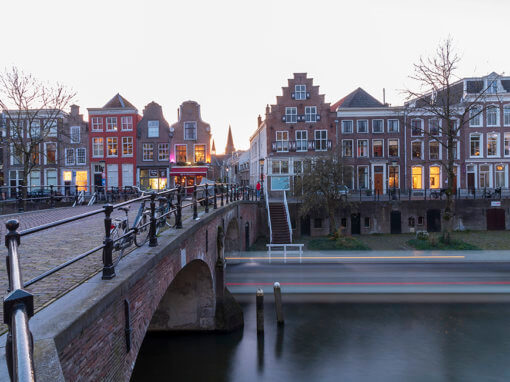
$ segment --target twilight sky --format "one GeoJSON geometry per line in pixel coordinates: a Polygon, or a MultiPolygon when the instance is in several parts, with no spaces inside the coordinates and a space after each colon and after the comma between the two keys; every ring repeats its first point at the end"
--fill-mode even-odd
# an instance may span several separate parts
{"type": "Polygon", "coordinates": [[[228,127],[231,123],[236,148],[248,149],[250,136],[256,128],[257,115],[264,113],[265,105],[273,103],[294,72],[307,72],[320,87],[328,102],[333,103],[359,86],[381,100],[384,87],[388,103],[402,103],[401,89],[414,86],[408,77],[412,72],[412,64],[421,57],[430,55],[441,40],[450,35],[462,60],[458,70],[460,76],[484,75],[493,71],[510,74],[509,32],[507,20],[510,13],[510,0],[430,0],[423,2],[404,0],[313,1],[293,0],[219,0],[171,1],[92,0],[84,1],[30,0],[4,2],[2,6],[0,70],[15,65],[43,80],[64,83],[78,92],[76,100],[85,115],[87,107],[101,107],[118,91],[142,111],[147,102],[155,101],[161,104],[168,122],[175,122],[177,107],[185,100],[197,100],[202,106],[202,116],[211,126],[218,153],[224,151],[228,127]]]}

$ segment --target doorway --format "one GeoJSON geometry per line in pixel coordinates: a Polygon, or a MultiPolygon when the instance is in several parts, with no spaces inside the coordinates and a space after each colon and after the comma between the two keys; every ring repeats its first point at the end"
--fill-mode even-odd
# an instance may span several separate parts
{"type": "Polygon", "coordinates": [[[475,173],[471,172],[472,173],[467,173],[467,186],[468,188],[472,193],[475,189],[475,173]]]}
{"type": "Polygon", "coordinates": [[[487,213],[486,217],[487,221],[487,230],[505,230],[505,210],[500,208],[493,208],[491,209],[487,209],[487,213]]]}
{"type": "Polygon", "coordinates": [[[441,230],[441,211],[438,209],[430,209],[432,210],[427,210],[427,231],[430,232],[440,232],[441,230]]]}
{"type": "Polygon", "coordinates": [[[383,192],[383,179],[384,167],[382,166],[374,166],[374,189],[375,193],[382,194],[383,192]]]}
{"type": "Polygon", "coordinates": [[[360,234],[360,214],[358,213],[356,214],[351,214],[351,234],[360,234]]]}
{"type": "Polygon", "coordinates": [[[391,234],[400,234],[401,232],[401,212],[399,211],[391,211],[390,218],[390,230],[391,234]]]}

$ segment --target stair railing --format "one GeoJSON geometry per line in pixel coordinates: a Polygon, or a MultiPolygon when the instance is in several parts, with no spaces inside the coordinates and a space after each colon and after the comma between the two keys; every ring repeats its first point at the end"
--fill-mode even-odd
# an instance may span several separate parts
{"type": "Polygon", "coordinates": [[[270,216],[269,201],[267,189],[267,187],[264,187],[264,193],[267,211],[268,221],[269,230],[270,234],[270,242],[272,245],[273,240],[272,233],[271,218],[270,216]]]}
{"type": "Polygon", "coordinates": [[[283,197],[286,215],[289,232],[290,243],[292,243],[292,228],[289,211],[287,199],[286,195],[286,191],[284,189],[283,194],[284,197],[283,197]]]}

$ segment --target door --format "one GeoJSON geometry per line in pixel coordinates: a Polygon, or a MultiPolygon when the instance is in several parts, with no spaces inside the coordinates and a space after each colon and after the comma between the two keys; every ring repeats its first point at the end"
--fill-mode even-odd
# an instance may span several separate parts
{"type": "Polygon", "coordinates": [[[357,214],[351,214],[351,234],[360,234],[360,215],[359,213],[357,214]]]}
{"type": "Polygon", "coordinates": [[[468,173],[467,176],[467,186],[469,190],[474,190],[475,188],[475,174],[473,173],[468,173]]]}
{"type": "Polygon", "coordinates": [[[497,208],[493,208],[491,209],[487,209],[486,220],[487,218],[487,230],[505,230],[505,210],[503,209],[497,208]]]}
{"type": "Polygon", "coordinates": [[[441,230],[441,211],[437,209],[430,209],[432,210],[427,210],[427,231],[430,232],[440,232],[441,230]]]}
{"type": "Polygon", "coordinates": [[[374,166],[374,192],[377,193],[382,194],[383,192],[383,181],[384,167],[382,166],[374,166]]]}
{"type": "Polygon", "coordinates": [[[301,234],[302,235],[310,236],[311,231],[310,216],[306,215],[308,216],[302,216],[300,220],[301,234]]]}
{"type": "Polygon", "coordinates": [[[391,211],[390,218],[390,230],[391,234],[400,234],[401,232],[401,212],[399,211],[391,211]]]}

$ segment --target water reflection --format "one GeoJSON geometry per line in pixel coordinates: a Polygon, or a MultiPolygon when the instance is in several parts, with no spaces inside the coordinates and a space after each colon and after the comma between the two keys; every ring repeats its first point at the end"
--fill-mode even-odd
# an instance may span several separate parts
{"type": "Polygon", "coordinates": [[[243,304],[245,323],[244,331],[230,334],[194,334],[160,337],[149,337],[144,341],[132,381],[162,381],[166,380],[193,381],[348,381],[510,381],[510,365],[507,360],[510,354],[510,306],[501,304],[474,305],[466,304],[284,304],[286,321],[284,327],[277,327],[273,304],[265,304],[265,334],[258,337],[256,330],[255,304],[243,304]]]}

